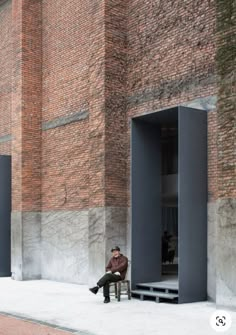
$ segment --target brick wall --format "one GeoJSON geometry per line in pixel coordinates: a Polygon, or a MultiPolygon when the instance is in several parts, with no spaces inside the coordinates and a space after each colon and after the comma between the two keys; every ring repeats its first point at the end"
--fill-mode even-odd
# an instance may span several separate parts
{"type": "Polygon", "coordinates": [[[90,26],[89,13],[89,1],[84,1],[80,4],[76,1],[60,1],[43,1],[42,13],[43,19],[43,28],[42,32],[43,44],[43,83],[42,120],[46,125],[51,122],[58,121],[59,125],[43,131],[42,136],[42,202],[43,210],[56,209],[80,209],[88,207],[89,185],[89,139],[88,116],[82,120],[70,123],[69,118],[89,111],[89,30],[90,26]]]}
{"type": "Polygon", "coordinates": [[[127,60],[127,3],[123,1],[113,0],[106,1],[105,12],[105,36],[106,40],[105,57],[105,104],[106,108],[105,113],[105,121],[106,125],[105,138],[105,188],[106,206],[127,206],[127,135],[126,137],[127,129],[126,103],[127,87],[127,69],[126,71],[127,60]]]}
{"type": "Polygon", "coordinates": [[[128,10],[128,46],[129,44],[128,72],[129,116],[137,114],[142,110],[172,105],[201,96],[207,96],[215,93],[216,89],[215,72],[215,38],[214,34],[215,28],[215,9],[213,0],[195,1],[172,1],[154,0],[146,2],[139,0],[134,0],[130,2],[128,10]]]}
{"type": "MultiPolygon", "coordinates": [[[[102,3],[85,0],[79,6],[76,0],[60,1],[42,1],[42,46],[43,50],[42,67],[42,121],[45,128],[42,132],[42,156],[41,185],[43,209],[79,209],[96,206],[126,206],[127,199],[127,172],[129,176],[129,129],[126,135],[130,117],[152,110],[182,103],[192,99],[216,94],[215,55],[215,13],[214,0],[180,2],[172,1],[150,1],[132,0],[127,4],[111,0],[102,3]],[[67,122],[69,118],[81,113],[87,113],[85,117],[74,122],[67,122]],[[51,122],[55,126],[47,127],[51,122]]],[[[211,199],[216,198],[215,180],[216,176],[214,151],[216,151],[215,130],[215,121],[213,116],[209,115],[209,147],[211,151],[209,157],[209,190],[211,199]]],[[[0,14],[9,21],[11,13],[10,1],[3,5],[0,14]]],[[[8,131],[6,107],[1,107],[4,113],[1,132],[5,135],[8,131]]],[[[3,151],[10,151],[10,142],[0,144],[3,151]]],[[[6,48],[1,48],[3,54],[11,45],[5,37],[2,43],[7,43],[6,48]]],[[[5,95],[0,103],[10,106],[9,100],[5,95]]],[[[11,66],[8,56],[8,67],[4,67],[5,77],[11,66]]],[[[4,34],[11,32],[4,23],[4,34]]]]}
{"type": "Polygon", "coordinates": [[[13,211],[39,211],[41,204],[41,68],[42,53],[41,44],[41,2],[28,0],[12,0],[12,44],[13,48],[12,85],[12,175],[12,205],[13,211]]]}
{"type": "MultiPolygon", "coordinates": [[[[129,2],[127,15],[128,21],[128,72],[127,76],[128,90],[128,118],[155,110],[183,103],[201,97],[211,96],[217,94],[215,63],[215,5],[213,0],[189,1],[153,0],[149,1],[134,0],[129,2]]],[[[213,167],[216,161],[215,156],[212,152],[209,157],[209,181],[211,197],[217,198],[217,191],[212,185],[216,185],[216,171],[213,167]]],[[[214,116],[209,115],[209,136],[210,140],[209,147],[216,153],[217,145],[215,138],[215,121],[214,116]]],[[[127,136],[130,137],[130,128],[127,136]]],[[[129,172],[130,161],[127,168],[129,172]]]]}
{"type": "Polygon", "coordinates": [[[11,142],[6,136],[11,134],[11,95],[12,61],[11,28],[11,9],[12,11],[11,1],[7,1],[1,2],[0,0],[0,65],[0,154],[11,154],[11,142]]]}
{"type": "Polygon", "coordinates": [[[217,55],[216,59],[218,78],[218,102],[217,125],[218,157],[218,165],[219,177],[218,182],[219,194],[219,198],[236,198],[236,24],[236,13],[235,2],[232,0],[228,1],[218,0],[216,2],[217,12],[217,31],[216,35],[217,39],[217,55]]]}
{"type": "Polygon", "coordinates": [[[218,197],[218,178],[217,159],[218,155],[217,144],[217,111],[213,111],[208,113],[208,201],[212,202],[215,201],[218,197]]]}

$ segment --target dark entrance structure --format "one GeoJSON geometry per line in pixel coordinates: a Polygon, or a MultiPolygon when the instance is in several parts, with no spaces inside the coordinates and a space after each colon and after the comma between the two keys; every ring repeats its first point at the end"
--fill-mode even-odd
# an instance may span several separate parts
{"type": "Polygon", "coordinates": [[[2,155],[0,157],[0,277],[10,276],[11,272],[10,251],[10,231],[11,209],[11,157],[2,155]]]}
{"type": "MultiPolygon", "coordinates": [[[[139,284],[151,283],[150,288],[158,297],[155,283],[163,282],[163,258],[162,237],[166,218],[163,213],[168,217],[169,210],[163,208],[171,207],[175,218],[172,224],[172,230],[177,233],[176,259],[178,260],[176,281],[175,294],[171,295],[171,285],[166,288],[170,297],[177,298],[179,303],[199,301],[205,300],[207,296],[207,115],[205,111],[180,106],[137,117],[132,119],[131,183],[132,243],[131,249],[132,259],[131,279],[133,291],[139,284]]],[[[162,290],[160,297],[165,297],[162,290]]],[[[147,295],[151,295],[150,290],[147,295]]]]}

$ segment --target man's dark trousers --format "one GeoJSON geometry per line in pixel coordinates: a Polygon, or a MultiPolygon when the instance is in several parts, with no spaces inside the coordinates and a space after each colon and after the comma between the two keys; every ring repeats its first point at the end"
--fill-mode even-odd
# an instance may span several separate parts
{"type": "Polygon", "coordinates": [[[109,297],[109,284],[112,282],[116,282],[122,280],[120,275],[116,275],[111,273],[107,273],[101,278],[100,279],[97,284],[99,287],[103,287],[103,291],[104,297],[109,297]]]}

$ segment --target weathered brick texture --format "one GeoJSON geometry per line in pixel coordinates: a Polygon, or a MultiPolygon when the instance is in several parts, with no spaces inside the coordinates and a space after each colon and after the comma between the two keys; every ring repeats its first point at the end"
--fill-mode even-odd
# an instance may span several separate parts
{"type": "Polygon", "coordinates": [[[12,143],[12,182],[13,186],[12,191],[12,205],[13,211],[36,211],[40,210],[41,202],[41,102],[41,74],[42,66],[41,61],[42,57],[41,40],[41,1],[19,0],[12,0],[12,30],[13,60],[13,75],[12,79],[13,83],[12,90],[12,134],[13,138],[12,143]]]}
{"type": "MultiPolygon", "coordinates": [[[[209,112],[208,122],[209,201],[214,200],[219,196],[235,195],[235,184],[232,177],[235,172],[235,127],[233,122],[235,114],[235,104],[233,99],[236,77],[230,75],[236,71],[233,66],[224,67],[223,54],[232,58],[230,64],[234,64],[235,49],[228,47],[235,44],[235,33],[234,16],[216,29],[216,13],[219,22],[224,22],[225,12],[221,7],[223,1],[201,0],[192,1],[154,0],[149,1],[133,0],[128,2],[111,0],[97,1],[45,1],[9,0],[0,2],[0,60],[0,118],[0,137],[12,134],[13,178],[13,209],[39,210],[42,203],[43,210],[60,209],[79,209],[104,206],[126,206],[128,200],[130,160],[130,138],[129,119],[136,115],[185,102],[200,97],[216,95],[219,86],[219,98],[218,111],[209,112]],[[83,120],[67,123],[62,121],[85,110],[88,115],[83,120]],[[56,121],[59,125],[41,131],[41,122],[45,124],[56,121]],[[219,52],[217,58],[218,84],[216,76],[216,38],[219,52]]],[[[11,141],[0,142],[0,153],[11,153],[11,141]]],[[[235,10],[230,0],[227,13],[235,10]]]]}
{"type": "Polygon", "coordinates": [[[218,78],[218,102],[217,125],[218,161],[218,180],[219,198],[236,198],[236,12],[235,1],[231,0],[228,1],[218,0],[216,1],[217,27],[217,55],[216,59],[218,78]]]}
{"type": "MultiPolygon", "coordinates": [[[[11,13],[12,9],[11,2],[10,0],[8,1],[0,2],[0,137],[11,134],[11,99],[12,59],[12,33],[11,26],[12,22],[11,13]]],[[[11,154],[11,141],[1,142],[0,140],[0,154],[11,154]]]]}
{"type": "MultiPolygon", "coordinates": [[[[42,1],[42,16],[43,20],[42,37],[43,52],[42,71],[42,121],[45,122],[70,116],[81,111],[89,110],[89,31],[91,23],[89,19],[90,6],[89,1],[83,1],[82,5],[75,1],[60,1],[42,1]]],[[[61,209],[80,209],[87,208],[89,203],[89,140],[89,123],[88,117],[81,121],[65,124],[42,132],[42,210],[61,209]]]]}
{"type": "Polygon", "coordinates": [[[143,111],[177,104],[183,101],[187,101],[200,96],[207,96],[216,93],[215,66],[214,58],[215,54],[215,8],[213,0],[181,1],[165,0],[154,0],[148,1],[134,0],[129,3],[127,16],[128,20],[128,44],[129,48],[128,69],[129,116],[138,114],[143,111]]]}
{"type": "Polygon", "coordinates": [[[105,134],[105,188],[106,206],[127,206],[127,135],[126,97],[127,95],[127,68],[126,70],[127,58],[127,2],[116,0],[110,0],[106,2],[105,11],[105,75],[105,125],[106,129],[105,134]]]}
{"type": "MultiPolygon", "coordinates": [[[[128,118],[170,106],[177,105],[196,98],[216,95],[217,91],[215,64],[215,2],[211,0],[184,1],[160,0],[143,1],[139,0],[129,1],[127,16],[128,24],[128,63],[127,67],[128,103],[128,118]]],[[[209,148],[214,151],[208,156],[209,172],[209,190],[211,199],[217,197],[216,180],[217,173],[215,169],[217,144],[215,138],[215,124],[214,117],[209,114],[209,148]]],[[[130,160],[128,166],[128,175],[130,170],[130,160]]],[[[130,139],[130,128],[127,135],[130,139]]]]}
{"type": "Polygon", "coordinates": [[[218,196],[218,179],[217,158],[217,111],[213,111],[208,113],[208,201],[212,202],[216,200],[218,196]]]}

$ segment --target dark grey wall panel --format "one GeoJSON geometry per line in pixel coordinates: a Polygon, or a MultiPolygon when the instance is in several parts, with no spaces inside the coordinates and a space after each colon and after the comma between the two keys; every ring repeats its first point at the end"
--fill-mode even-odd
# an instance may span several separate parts
{"type": "Polygon", "coordinates": [[[178,115],[179,121],[179,174],[178,189],[179,213],[178,217],[179,227],[179,303],[206,300],[207,294],[207,113],[204,111],[183,107],[179,107],[178,115]]]}
{"type": "Polygon", "coordinates": [[[0,156],[0,276],[10,276],[10,228],[11,206],[11,156],[0,156]]]}
{"type": "Polygon", "coordinates": [[[161,217],[160,194],[161,181],[160,176],[161,172],[160,135],[159,126],[146,123],[137,119],[132,121],[132,127],[131,131],[132,135],[131,164],[131,215],[132,224],[131,245],[132,267],[131,273],[132,287],[137,283],[145,282],[158,281],[161,279],[161,217]]]}

